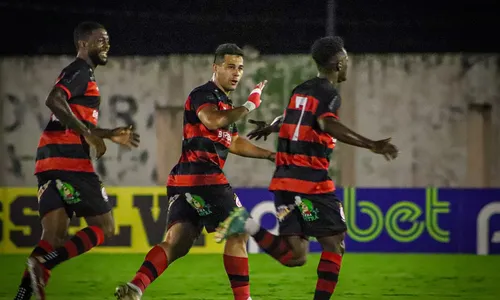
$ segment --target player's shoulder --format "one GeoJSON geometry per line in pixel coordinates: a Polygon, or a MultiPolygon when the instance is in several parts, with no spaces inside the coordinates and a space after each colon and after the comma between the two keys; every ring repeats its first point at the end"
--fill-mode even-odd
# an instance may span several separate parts
{"type": "Polygon", "coordinates": [[[227,96],[212,82],[210,81],[206,83],[195,88],[191,91],[189,96],[192,98],[203,98],[204,100],[211,101],[217,101],[226,102],[227,98],[227,96]]]}
{"type": "Polygon", "coordinates": [[[296,93],[308,95],[314,97],[320,101],[325,100],[329,100],[333,98],[338,95],[338,91],[327,79],[318,77],[314,77],[303,82],[294,88],[293,93],[296,93]]]}
{"type": "Polygon", "coordinates": [[[89,79],[93,78],[93,71],[89,64],[82,59],[78,58],[77,58],[65,67],[63,69],[61,73],[61,76],[67,76],[89,79]]]}

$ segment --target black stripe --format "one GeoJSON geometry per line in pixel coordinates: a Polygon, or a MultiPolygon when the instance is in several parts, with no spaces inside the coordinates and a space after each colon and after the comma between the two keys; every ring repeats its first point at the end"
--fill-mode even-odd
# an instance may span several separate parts
{"type": "Polygon", "coordinates": [[[68,102],[70,104],[75,104],[83,106],[90,108],[95,109],[99,108],[100,102],[100,96],[79,96],[71,98],[68,102]]]}
{"type": "Polygon", "coordinates": [[[317,300],[329,300],[331,298],[331,294],[330,293],[326,291],[316,290],[314,295],[314,299],[317,300]]]}
{"type": "Polygon", "coordinates": [[[279,166],[277,167],[273,177],[276,178],[292,178],[312,182],[321,182],[326,180],[330,180],[327,170],[322,170],[314,169],[306,167],[302,167],[290,165],[286,166],[279,166]]]}
{"type": "Polygon", "coordinates": [[[249,276],[239,275],[228,274],[228,277],[230,281],[247,282],[249,281],[249,276]]]}
{"type": "Polygon", "coordinates": [[[211,153],[216,154],[220,157],[225,160],[227,158],[229,150],[224,144],[210,140],[209,138],[203,137],[196,137],[188,139],[184,139],[182,143],[182,152],[190,150],[193,151],[202,151],[211,153]]]}
{"type": "Polygon", "coordinates": [[[282,152],[290,154],[299,154],[303,155],[312,156],[329,159],[329,158],[333,150],[321,144],[312,142],[296,141],[292,141],[288,139],[282,138],[278,138],[278,152],[282,152]]]}
{"type": "Polygon", "coordinates": [[[187,162],[183,163],[180,163],[176,165],[173,171],[177,175],[202,175],[215,174],[219,174],[223,173],[219,166],[212,163],[202,162],[187,162]]]}
{"type": "Polygon", "coordinates": [[[337,282],[338,280],[339,275],[332,272],[318,271],[317,272],[318,278],[323,279],[329,281],[337,282]]]}
{"type": "Polygon", "coordinates": [[[90,241],[94,246],[97,245],[97,241],[98,241],[96,233],[91,229],[87,227],[82,230],[82,231],[88,235],[90,241]]]}
{"type": "Polygon", "coordinates": [[[85,251],[90,249],[85,249],[85,246],[83,241],[80,237],[72,239],[72,240],[77,250],[78,255],[79,254],[83,254],[81,253],[87,252],[85,251]]]}
{"type": "Polygon", "coordinates": [[[196,124],[201,122],[197,116],[196,112],[191,110],[185,110],[184,113],[184,120],[183,124],[196,124]]]}
{"type": "Polygon", "coordinates": [[[48,252],[46,250],[39,246],[37,246],[33,251],[33,253],[39,256],[42,256],[47,254],[48,252]]]}
{"type": "Polygon", "coordinates": [[[300,116],[302,112],[301,110],[288,109],[286,112],[285,119],[282,121],[286,124],[290,124],[294,125],[298,124],[300,119],[300,125],[309,126],[313,127],[316,123],[316,118],[314,114],[312,112],[308,111],[304,111],[304,113],[301,120],[300,116]]]}
{"type": "Polygon", "coordinates": [[[158,277],[158,274],[155,267],[152,262],[148,261],[144,261],[143,266],[149,270],[152,274],[154,279],[158,277]]]}
{"type": "Polygon", "coordinates": [[[40,160],[48,158],[57,157],[61,157],[83,159],[88,159],[90,158],[88,154],[85,150],[86,147],[80,144],[49,144],[37,149],[36,160],[40,160]]]}

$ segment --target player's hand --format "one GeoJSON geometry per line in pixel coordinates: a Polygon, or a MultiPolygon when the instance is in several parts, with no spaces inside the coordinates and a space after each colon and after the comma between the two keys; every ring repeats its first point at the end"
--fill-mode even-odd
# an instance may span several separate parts
{"type": "Polygon", "coordinates": [[[129,148],[134,148],[138,147],[140,142],[140,138],[139,134],[134,131],[133,126],[128,126],[130,127],[119,127],[112,130],[112,135],[110,139],[114,142],[121,145],[125,146],[129,148]]]}
{"type": "Polygon", "coordinates": [[[247,121],[251,124],[256,125],[256,128],[251,131],[247,134],[247,137],[251,140],[253,139],[258,140],[264,137],[264,141],[266,141],[268,136],[273,132],[273,127],[265,122],[266,121],[258,121],[250,119],[247,121]]]}
{"type": "Polygon", "coordinates": [[[371,151],[377,154],[380,154],[384,156],[388,161],[397,158],[399,152],[398,148],[394,145],[390,143],[391,139],[392,138],[387,138],[387,139],[375,141],[372,146],[371,151]]]}
{"type": "Polygon", "coordinates": [[[274,163],[276,158],[276,153],[274,152],[270,154],[267,158],[268,160],[274,163]]]}
{"type": "Polygon", "coordinates": [[[261,99],[261,95],[262,91],[266,85],[268,80],[264,80],[256,85],[254,89],[253,89],[248,97],[248,99],[243,106],[248,109],[249,113],[250,112],[259,107],[262,101],[261,99]]]}
{"type": "Polygon", "coordinates": [[[98,159],[104,155],[107,149],[104,140],[98,136],[93,134],[91,134],[84,137],[87,143],[89,144],[91,153],[90,156],[95,158],[98,159]]]}

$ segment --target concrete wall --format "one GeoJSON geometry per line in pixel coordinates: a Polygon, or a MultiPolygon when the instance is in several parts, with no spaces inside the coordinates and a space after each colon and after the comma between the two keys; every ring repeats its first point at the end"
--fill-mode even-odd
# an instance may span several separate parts
{"type": "MultiPolygon", "coordinates": [[[[346,124],[371,138],[393,137],[393,141],[402,149],[400,159],[390,163],[368,151],[340,145],[333,155],[331,173],[340,184],[367,186],[458,186],[471,185],[467,175],[467,166],[480,166],[473,171],[487,173],[485,180],[489,185],[500,186],[500,160],[494,154],[486,160],[474,160],[485,153],[497,153],[500,148],[500,56],[481,55],[357,55],[351,57],[349,80],[342,87],[343,102],[341,117],[346,124]],[[474,119],[468,109],[470,103],[488,103],[492,106],[489,132],[481,139],[473,139],[483,134],[482,116],[474,119]],[[471,150],[470,144],[480,146],[471,150]]],[[[96,75],[102,95],[100,126],[110,127],[134,124],[141,134],[142,146],[137,150],[125,151],[110,143],[106,156],[95,164],[107,185],[133,186],[162,184],[171,168],[178,159],[182,122],[182,107],[189,90],[211,78],[211,56],[172,56],[167,57],[126,57],[112,58],[107,66],[97,68],[96,75]]],[[[71,61],[72,57],[5,58],[0,60],[0,122],[4,126],[0,133],[0,145],[2,153],[0,185],[13,186],[28,186],[36,184],[33,172],[35,150],[38,140],[49,114],[43,102],[60,70],[71,61]]],[[[269,120],[281,113],[294,85],[314,75],[316,71],[308,56],[271,56],[258,59],[246,59],[245,74],[239,88],[232,96],[235,103],[242,103],[257,80],[268,79],[263,106],[251,114],[251,118],[269,120]]],[[[225,171],[234,186],[267,186],[273,170],[272,163],[230,156],[225,171]]],[[[251,128],[243,121],[239,123],[239,131],[245,133],[251,128]]],[[[273,139],[258,144],[272,149],[275,143],[273,139]]]]}

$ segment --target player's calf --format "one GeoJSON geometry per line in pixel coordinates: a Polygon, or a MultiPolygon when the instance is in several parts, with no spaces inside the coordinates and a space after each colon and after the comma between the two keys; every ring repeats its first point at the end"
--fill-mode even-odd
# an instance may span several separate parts
{"type": "Polygon", "coordinates": [[[318,238],[318,242],[322,245],[323,250],[317,270],[318,278],[314,299],[315,300],[328,300],[334,292],[337,285],[342,262],[343,255],[345,250],[344,243],[344,233],[333,236],[318,238]]]}
{"type": "Polygon", "coordinates": [[[228,238],[225,246],[223,259],[224,261],[224,266],[229,279],[235,300],[247,300],[251,299],[250,296],[249,270],[248,257],[246,249],[246,245],[249,237],[245,234],[241,234],[239,235],[234,235],[228,238]]]}

